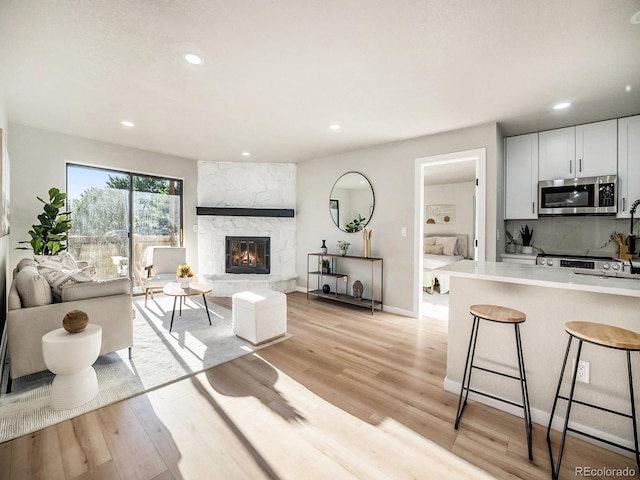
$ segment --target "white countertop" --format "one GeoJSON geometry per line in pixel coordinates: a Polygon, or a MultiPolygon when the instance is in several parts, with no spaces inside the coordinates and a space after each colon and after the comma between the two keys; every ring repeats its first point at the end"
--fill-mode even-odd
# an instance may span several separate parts
{"type": "Polygon", "coordinates": [[[640,274],[637,279],[617,278],[575,274],[573,269],[567,268],[551,268],[544,266],[530,265],[500,262],[476,262],[472,260],[464,260],[442,267],[438,268],[438,272],[446,272],[453,276],[545,287],[593,292],[626,296],[640,297],[640,274]]]}

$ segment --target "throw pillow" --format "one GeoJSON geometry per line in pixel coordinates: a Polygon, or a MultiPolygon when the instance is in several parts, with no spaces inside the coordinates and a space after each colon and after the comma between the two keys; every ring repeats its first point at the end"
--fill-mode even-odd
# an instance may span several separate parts
{"type": "Polygon", "coordinates": [[[436,238],[438,237],[432,236],[430,237],[425,237],[424,240],[424,245],[434,245],[436,242],[436,238]]]}
{"type": "Polygon", "coordinates": [[[90,266],[77,270],[70,270],[60,269],[49,267],[41,266],[37,269],[46,279],[50,285],[54,300],[54,301],[61,302],[62,288],[65,285],[72,283],[90,282],[96,280],[96,270],[95,266],[90,266]]]}
{"type": "Polygon", "coordinates": [[[436,244],[442,244],[444,248],[443,249],[443,255],[453,256],[456,248],[457,237],[437,237],[436,244]]]}
{"type": "Polygon", "coordinates": [[[62,252],[56,255],[34,255],[35,260],[39,266],[54,268],[59,269],[74,270],[78,269],[76,262],[73,258],[72,255],[67,252],[62,252]]]}
{"type": "Polygon", "coordinates": [[[28,258],[22,258],[18,263],[16,267],[16,269],[19,273],[24,267],[29,266],[37,266],[37,264],[34,259],[28,258]]]}
{"type": "Polygon", "coordinates": [[[425,254],[428,254],[443,255],[444,247],[442,244],[437,244],[433,245],[429,245],[425,246],[425,254]]]}
{"type": "Polygon", "coordinates": [[[16,274],[15,280],[15,284],[20,300],[22,307],[31,307],[52,304],[52,291],[46,279],[38,273],[37,268],[33,266],[26,266],[21,271],[16,274]]]}

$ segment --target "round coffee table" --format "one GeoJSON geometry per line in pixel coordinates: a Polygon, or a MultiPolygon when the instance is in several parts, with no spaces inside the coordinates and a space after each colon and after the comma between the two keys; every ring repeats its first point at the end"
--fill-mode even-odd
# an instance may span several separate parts
{"type": "Polygon", "coordinates": [[[61,328],[49,332],[42,337],[42,347],[45,364],[50,371],[55,374],[51,389],[50,405],[53,410],[64,410],[77,407],[93,399],[98,394],[98,385],[96,373],[92,366],[98,357],[100,352],[102,339],[102,329],[99,325],[89,324],[84,331],[72,334],[61,328]]]}
{"type": "Polygon", "coordinates": [[[206,300],[206,294],[212,291],[212,289],[206,285],[194,282],[189,284],[189,288],[183,289],[178,282],[172,282],[167,284],[163,288],[163,292],[165,295],[174,297],[173,308],[170,327],[170,333],[172,328],[175,312],[176,303],[179,297],[180,299],[179,313],[181,317],[182,300],[189,296],[193,296],[202,295],[206,312],[210,325],[212,325],[209,311],[206,300]]]}

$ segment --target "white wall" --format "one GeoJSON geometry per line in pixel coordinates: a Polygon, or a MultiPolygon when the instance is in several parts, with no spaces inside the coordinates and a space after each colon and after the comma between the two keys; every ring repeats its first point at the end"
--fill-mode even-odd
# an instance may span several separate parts
{"type": "Polygon", "coordinates": [[[156,153],[52,132],[11,123],[9,129],[11,140],[8,144],[11,161],[11,217],[10,268],[28,253],[15,249],[19,241],[28,239],[28,232],[41,210],[41,204],[36,200],[36,196],[44,196],[51,187],[57,187],[64,192],[66,188],[66,162],[124,170],[134,172],[183,179],[184,241],[187,251],[187,261],[191,264],[197,265],[197,234],[193,233],[192,226],[197,224],[195,211],[197,183],[197,162],[193,160],[156,153]]]}
{"type": "Polygon", "coordinates": [[[498,183],[497,147],[496,143],[498,136],[496,123],[490,123],[474,127],[442,133],[305,162],[298,164],[297,205],[297,269],[299,286],[306,287],[306,265],[308,252],[318,252],[322,239],[326,239],[329,252],[336,252],[336,240],[346,240],[352,243],[350,254],[362,255],[362,235],[358,233],[345,233],[338,230],[331,220],[328,203],[331,190],[338,177],[349,171],[357,171],[365,175],[371,183],[375,194],[375,209],[369,227],[373,228],[372,241],[372,256],[384,258],[384,303],[388,310],[409,315],[418,315],[414,308],[413,295],[418,288],[413,278],[415,244],[414,239],[415,199],[414,184],[415,158],[486,147],[487,178],[486,231],[486,260],[496,260],[496,216],[498,183]],[[407,227],[407,237],[401,237],[401,227],[407,227]]]}
{"type": "Polygon", "coordinates": [[[424,234],[467,234],[469,239],[469,254],[472,258],[473,252],[472,244],[473,234],[473,228],[475,220],[473,207],[475,191],[475,182],[460,183],[441,185],[433,185],[425,186],[425,205],[441,204],[452,205],[456,206],[454,223],[450,224],[424,224],[424,234]]]}

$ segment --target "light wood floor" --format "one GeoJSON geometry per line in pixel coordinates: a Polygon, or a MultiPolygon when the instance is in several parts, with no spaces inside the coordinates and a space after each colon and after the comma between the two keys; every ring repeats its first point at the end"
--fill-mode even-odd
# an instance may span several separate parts
{"type": "MultiPolygon", "coordinates": [[[[470,402],[458,432],[452,428],[458,396],[442,390],[446,367],[447,323],[429,319],[415,320],[378,311],[373,317],[364,310],[320,300],[307,301],[303,293],[288,294],[289,330],[293,338],[189,378],[0,445],[0,479],[262,479],[435,478],[439,479],[500,478],[546,479],[551,477],[544,426],[534,425],[534,462],[528,462],[522,419],[470,402]]],[[[569,439],[561,478],[574,478],[574,467],[637,468],[632,460],[573,438],[569,439]]],[[[229,299],[215,300],[229,308],[229,299]]]]}

